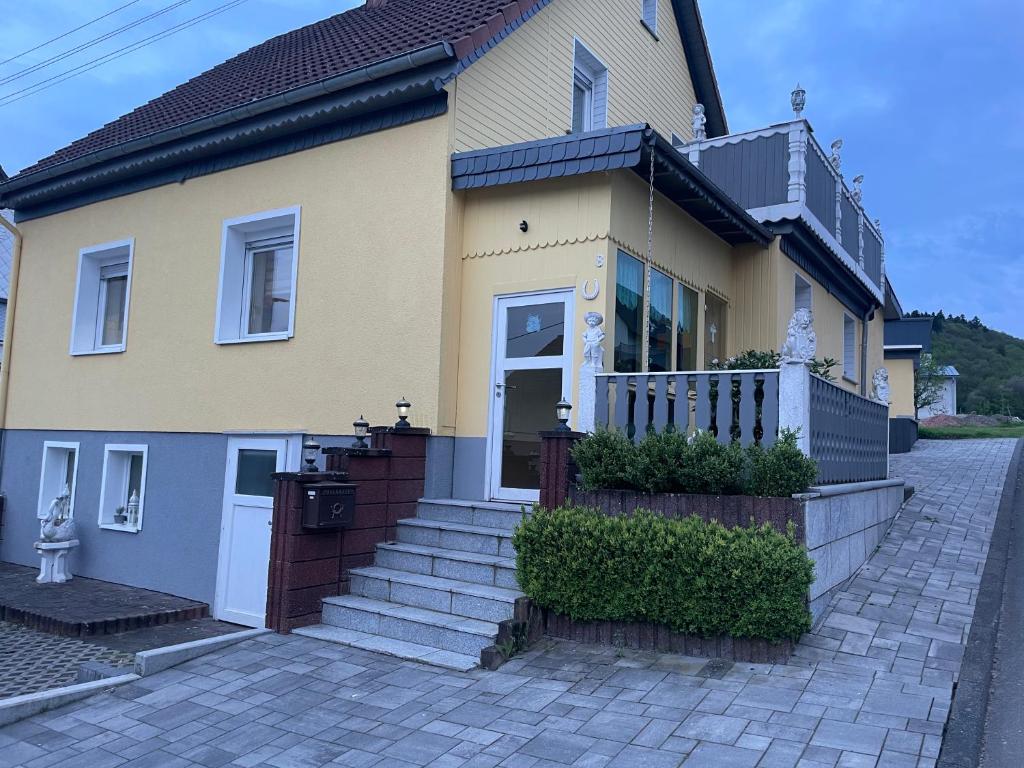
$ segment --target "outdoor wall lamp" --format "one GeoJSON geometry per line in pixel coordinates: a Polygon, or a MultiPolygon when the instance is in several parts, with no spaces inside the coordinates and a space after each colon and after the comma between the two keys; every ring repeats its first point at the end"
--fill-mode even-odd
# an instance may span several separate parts
{"type": "Polygon", "coordinates": [[[395,425],[395,429],[405,429],[411,426],[407,419],[411,406],[411,405],[403,396],[396,404],[399,420],[395,425]]]}
{"type": "Polygon", "coordinates": [[[353,447],[363,449],[368,447],[365,441],[365,439],[368,433],[369,425],[362,414],[357,420],[353,422],[354,434],[356,438],[356,441],[353,447]]]}
{"type": "Polygon", "coordinates": [[[313,473],[318,472],[317,463],[321,447],[319,443],[313,437],[308,435],[302,447],[302,455],[305,465],[302,471],[306,473],[313,473]]]}
{"type": "Polygon", "coordinates": [[[563,397],[556,405],[556,415],[559,425],[556,429],[558,431],[571,431],[568,425],[572,405],[563,397]]]}

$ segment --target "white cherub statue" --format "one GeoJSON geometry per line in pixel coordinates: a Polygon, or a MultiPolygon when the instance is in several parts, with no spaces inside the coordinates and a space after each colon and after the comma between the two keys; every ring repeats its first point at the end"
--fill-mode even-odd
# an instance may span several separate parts
{"type": "Polygon", "coordinates": [[[706,126],[706,121],[705,108],[703,104],[698,103],[693,106],[692,113],[692,132],[694,141],[702,141],[707,139],[706,126]]]}
{"type": "Polygon", "coordinates": [[[606,336],[605,332],[601,329],[604,319],[600,313],[591,311],[586,313],[584,317],[587,328],[583,334],[584,345],[583,350],[583,365],[588,366],[599,372],[603,371],[604,365],[604,350],[602,343],[606,336]]]}
{"type": "Polygon", "coordinates": [[[814,358],[816,351],[816,334],[813,327],[813,316],[811,310],[804,308],[798,308],[794,313],[789,322],[787,332],[787,337],[781,351],[783,362],[810,363],[814,358]]]}

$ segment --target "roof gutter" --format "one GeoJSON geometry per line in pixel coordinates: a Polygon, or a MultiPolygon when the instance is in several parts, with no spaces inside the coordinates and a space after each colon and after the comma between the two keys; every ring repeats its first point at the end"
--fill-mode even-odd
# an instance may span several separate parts
{"type": "Polygon", "coordinates": [[[137,151],[191,136],[245,119],[321,96],[330,94],[448,59],[455,59],[454,50],[449,43],[442,41],[403,54],[243,105],[226,110],[127,142],[93,152],[83,156],[26,174],[20,174],[0,185],[0,192],[9,193],[137,151]]]}

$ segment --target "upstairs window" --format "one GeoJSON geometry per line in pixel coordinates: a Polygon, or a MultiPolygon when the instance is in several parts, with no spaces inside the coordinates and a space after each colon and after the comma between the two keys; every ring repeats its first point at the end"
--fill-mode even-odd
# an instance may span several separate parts
{"type": "Polygon", "coordinates": [[[794,311],[797,309],[803,309],[812,310],[812,287],[810,283],[797,273],[795,279],[794,311]]]}
{"type": "Polygon", "coordinates": [[[215,341],[221,344],[289,339],[293,335],[299,230],[299,209],[295,207],[226,221],[224,225],[221,268],[215,341]]]}
{"type": "Polygon", "coordinates": [[[857,370],[856,357],[856,321],[848,315],[844,314],[843,359],[843,373],[844,377],[852,382],[856,381],[857,370]]]}
{"type": "Polygon", "coordinates": [[[80,251],[70,350],[71,355],[97,354],[121,352],[125,350],[133,248],[133,241],[129,240],[87,248],[80,251]]]}
{"type": "Polygon", "coordinates": [[[657,34],[658,0],[641,0],[642,4],[642,18],[643,22],[653,34],[657,34]]]}
{"type": "Polygon", "coordinates": [[[607,117],[608,72],[604,64],[578,40],[576,40],[574,57],[571,126],[571,133],[584,133],[607,126],[607,117]]]}

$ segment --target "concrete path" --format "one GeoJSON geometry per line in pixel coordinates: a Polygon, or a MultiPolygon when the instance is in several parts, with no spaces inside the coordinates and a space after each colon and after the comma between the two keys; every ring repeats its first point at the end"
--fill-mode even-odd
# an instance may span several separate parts
{"type": "Polygon", "coordinates": [[[893,474],[906,477],[919,489],[867,566],[838,597],[821,628],[805,637],[789,665],[747,665],[549,642],[493,672],[454,673],[302,637],[265,636],[102,695],[0,730],[0,767],[7,766],[272,766],[515,766],[776,767],[934,767],[967,634],[998,502],[1014,441],[921,442],[912,454],[894,459],[893,474]]]}

